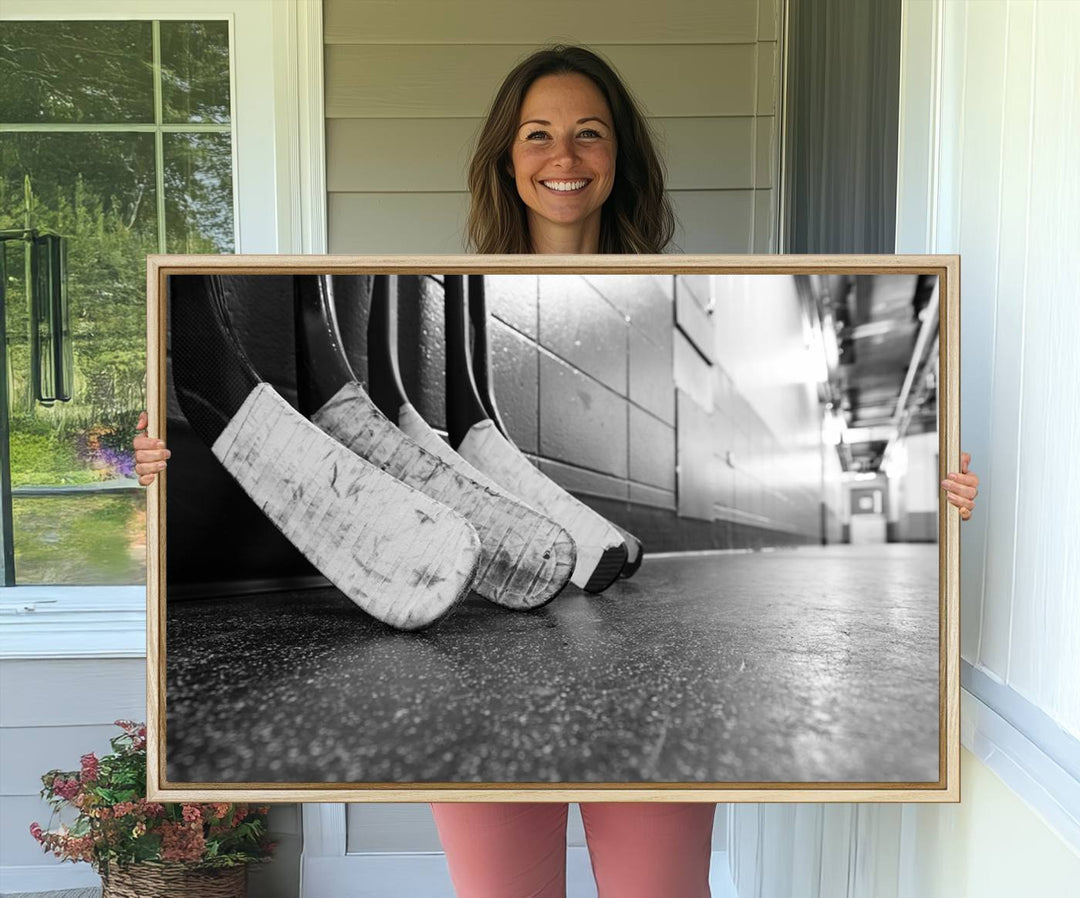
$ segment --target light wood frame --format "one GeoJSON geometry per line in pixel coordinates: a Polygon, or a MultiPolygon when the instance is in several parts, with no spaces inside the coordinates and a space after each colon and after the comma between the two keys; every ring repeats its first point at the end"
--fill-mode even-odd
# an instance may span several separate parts
{"type": "MultiPolygon", "coordinates": [[[[165,777],[165,474],[147,492],[147,660],[148,798],[169,801],[332,802],[504,801],[817,802],[959,802],[960,794],[959,511],[939,498],[939,780],[935,783],[793,783],[431,784],[380,784],[170,783],[165,777]]],[[[166,278],[173,274],[527,274],[892,274],[926,274],[939,276],[939,477],[960,467],[959,375],[960,310],[959,305],[960,259],[958,255],[762,256],[705,255],[603,256],[255,256],[151,255],[147,257],[147,358],[149,433],[165,438],[166,278]]]]}

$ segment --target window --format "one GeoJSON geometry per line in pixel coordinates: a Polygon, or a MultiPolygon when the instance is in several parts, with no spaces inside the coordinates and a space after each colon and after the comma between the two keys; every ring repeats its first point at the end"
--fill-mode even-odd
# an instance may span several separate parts
{"type": "Polygon", "coordinates": [[[3,316],[6,344],[6,413],[10,482],[2,501],[11,509],[2,528],[7,549],[6,583],[135,584],[145,580],[145,499],[134,478],[130,444],[137,412],[145,406],[145,255],[149,252],[232,252],[236,244],[229,21],[5,21],[0,43],[0,251],[4,253],[3,316]],[[30,372],[32,318],[28,306],[27,237],[44,233],[65,237],[72,394],[70,401],[42,402],[35,397],[30,372]]]}

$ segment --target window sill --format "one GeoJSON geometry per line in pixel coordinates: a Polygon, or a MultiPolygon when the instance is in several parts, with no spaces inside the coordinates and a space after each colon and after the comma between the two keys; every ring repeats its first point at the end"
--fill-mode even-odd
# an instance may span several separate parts
{"type": "Polygon", "coordinates": [[[0,659],[117,658],[138,658],[146,655],[146,594],[144,585],[130,586],[18,586],[0,590],[0,659]]]}

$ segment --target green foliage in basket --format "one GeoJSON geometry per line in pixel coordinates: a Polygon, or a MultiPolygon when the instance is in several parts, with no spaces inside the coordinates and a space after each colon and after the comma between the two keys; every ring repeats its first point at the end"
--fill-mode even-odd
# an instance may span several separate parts
{"type": "Polygon", "coordinates": [[[116,723],[123,733],[111,740],[113,752],[98,759],[93,753],[82,755],[80,771],[52,770],[42,776],[42,796],[53,808],[52,826],[60,815],[76,812],[74,822],[44,831],[38,823],[30,824],[31,835],[49,852],[62,860],[90,862],[98,872],[107,873],[113,863],[121,868],[140,863],[176,862],[207,870],[269,860],[275,847],[268,836],[267,815],[270,808],[231,803],[159,803],[146,800],[146,726],[122,719],[116,723]]]}

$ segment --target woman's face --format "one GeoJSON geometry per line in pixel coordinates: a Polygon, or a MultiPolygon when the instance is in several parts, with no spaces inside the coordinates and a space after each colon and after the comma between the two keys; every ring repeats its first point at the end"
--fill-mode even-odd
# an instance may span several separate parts
{"type": "Polygon", "coordinates": [[[617,146],[612,115],[600,90],[588,77],[578,74],[559,74],[540,77],[529,88],[522,103],[511,151],[511,168],[518,192],[528,211],[530,234],[534,244],[547,233],[583,231],[595,232],[598,239],[601,210],[613,187],[617,146]]]}

